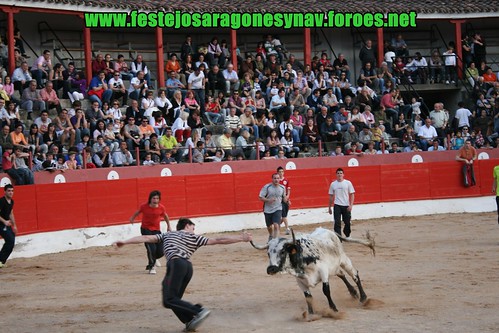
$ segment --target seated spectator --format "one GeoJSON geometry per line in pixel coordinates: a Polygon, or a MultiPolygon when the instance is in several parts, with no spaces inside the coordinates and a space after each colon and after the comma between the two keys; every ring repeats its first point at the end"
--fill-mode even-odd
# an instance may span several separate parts
{"type": "Polygon", "coordinates": [[[225,84],[226,94],[229,95],[233,92],[238,91],[239,89],[240,83],[238,75],[234,68],[233,64],[229,63],[227,66],[227,68],[223,71],[223,75],[225,80],[225,84]]]}
{"type": "Polygon", "coordinates": [[[56,92],[53,88],[53,83],[50,81],[48,81],[45,86],[45,88],[41,89],[40,94],[41,99],[45,102],[45,110],[49,110],[55,108],[59,114],[62,110],[61,104],[56,92]]]}
{"type": "Polygon", "coordinates": [[[64,98],[68,95],[70,99],[79,100],[83,99],[86,95],[88,89],[87,86],[87,80],[84,76],[83,72],[76,69],[73,62],[68,62],[68,68],[62,72],[63,77],[66,82],[63,86],[63,92],[64,98]]]}
{"type": "Polygon", "coordinates": [[[189,116],[189,113],[185,112],[181,112],[179,117],[176,119],[171,128],[174,136],[176,137],[177,142],[185,142],[191,135],[191,129],[188,125],[187,120],[189,116]]]}
{"type": "MultiPolygon", "coordinates": [[[[391,146],[391,149],[387,152],[392,154],[395,153],[401,153],[402,151],[399,147],[397,142],[393,142],[391,146]]],[[[416,149],[418,148],[417,145],[415,146],[416,142],[417,141],[411,141],[409,145],[410,146],[414,147],[414,146],[417,147],[413,149],[416,149]]],[[[408,148],[411,149],[413,148],[408,148]]]]}
{"type": "Polygon", "coordinates": [[[440,146],[439,141],[438,139],[434,140],[433,140],[432,144],[428,149],[428,151],[445,151],[445,148],[442,146],[440,146]]]}
{"type": "Polygon", "coordinates": [[[304,152],[308,152],[312,144],[316,144],[322,139],[318,129],[314,122],[313,118],[308,118],[307,123],[304,128],[303,133],[303,141],[305,145],[304,152]]]}
{"type": "Polygon", "coordinates": [[[44,50],[42,55],[36,59],[32,67],[31,68],[31,72],[32,76],[36,81],[38,90],[43,87],[43,79],[46,79],[48,81],[52,81],[53,77],[53,71],[51,59],[51,54],[49,50],[44,50]]]}
{"type": "Polygon", "coordinates": [[[143,72],[143,79],[145,79],[147,83],[148,88],[149,87],[151,86],[150,77],[150,73],[148,68],[146,64],[143,60],[143,59],[142,55],[138,54],[136,58],[131,64],[130,68],[130,72],[134,77],[138,77],[139,72],[143,72]]]}
{"type": "Polygon", "coordinates": [[[367,149],[368,145],[369,142],[373,142],[374,138],[374,136],[372,132],[369,127],[365,126],[364,126],[358,135],[359,141],[360,144],[359,149],[367,149]]]}
{"type": "MultiPolygon", "coordinates": [[[[158,108],[162,115],[164,119],[168,119],[172,118],[171,123],[173,122],[173,106],[169,99],[167,97],[167,93],[165,89],[159,89],[157,93],[157,97],[154,100],[155,106],[158,108]]],[[[152,119],[151,117],[150,121],[150,123],[152,119]]]]}
{"type": "Polygon", "coordinates": [[[181,155],[180,151],[178,150],[181,146],[177,141],[173,133],[171,128],[167,128],[165,134],[159,138],[159,145],[165,149],[165,158],[160,162],[163,164],[170,164],[174,161],[176,163],[180,161],[181,155]]]}
{"type": "Polygon", "coordinates": [[[146,154],[149,154],[152,161],[156,164],[158,164],[165,158],[164,149],[159,142],[158,135],[154,133],[150,135],[149,139],[144,141],[144,147],[146,154]]]}
{"type": "Polygon", "coordinates": [[[232,134],[236,136],[239,136],[240,130],[241,132],[242,126],[241,119],[236,114],[236,108],[232,107],[231,106],[229,116],[226,117],[225,122],[225,128],[226,128],[230,129],[232,134]]]}
{"type": "Polygon", "coordinates": [[[40,94],[40,90],[37,89],[37,84],[35,80],[31,80],[29,87],[24,89],[22,95],[22,101],[21,108],[26,110],[28,114],[27,119],[32,120],[32,114],[33,110],[39,110],[40,112],[45,110],[45,103],[42,99],[40,94]]]}
{"type": "Polygon", "coordinates": [[[123,81],[121,77],[119,72],[114,72],[108,83],[108,86],[112,93],[111,99],[114,100],[122,98],[122,104],[125,105],[127,104],[128,93],[126,89],[123,81]]]}
{"type": "Polygon", "coordinates": [[[174,71],[170,72],[169,77],[166,82],[166,88],[167,96],[169,97],[173,96],[174,92],[178,90],[182,91],[182,95],[185,95],[187,91],[187,87],[178,77],[178,73],[174,71]]]}
{"type": "Polygon", "coordinates": [[[22,179],[22,183],[17,185],[29,185],[34,184],[34,177],[33,173],[26,164],[26,159],[30,156],[28,152],[23,152],[22,148],[18,146],[14,150],[15,161],[13,165],[19,177],[22,179]]]}
{"type": "Polygon", "coordinates": [[[226,83],[225,78],[222,71],[220,71],[220,67],[218,65],[214,65],[207,75],[207,89],[209,93],[213,96],[214,96],[219,92],[226,92],[226,83]]]}
{"type": "Polygon", "coordinates": [[[130,80],[131,80],[133,76],[130,72],[130,70],[122,54],[119,54],[115,63],[114,61],[114,71],[119,74],[121,79],[130,80]]]}
{"type": "Polygon", "coordinates": [[[184,100],[184,103],[187,108],[186,112],[187,111],[191,114],[196,111],[201,111],[201,107],[197,100],[196,99],[192,90],[188,90],[186,94],[186,96],[184,100]]]}
{"type": "Polygon", "coordinates": [[[155,132],[158,137],[160,137],[165,133],[167,128],[169,127],[161,112],[159,111],[155,111],[157,112],[153,112],[153,115],[150,121],[151,126],[153,127],[155,132]]]}
{"type": "Polygon", "coordinates": [[[290,158],[292,157],[297,158],[300,151],[299,147],[295,145],[295,142],[292,135],[291,136],[291,131],[288,127],[284,132],[283,136],[281,138],[281,146],[285,153],[286,157],[290,158]]]}
{"type": "MultiPolygon", "coordinates": [[[[136,123],[140,124],[142,120],[143,117],[144,119],[144,114],[143,110],[139,108],[139,104],[138,100],[132,100],[129,107],[127,108],[126,112],[125,119],[130,119],[128,118],[132,117],[134,118],[136,123]]],[[[112,112],[115,113],[114,119],[122,119],[121,112],[120,110],[119,114],[116,112],[112,112]]],[[[120,102],[116,101],[112,104],[115,106],[119,106],[119,103],[120,102]]]]}
{"type": "Polygon", "coordinates": [[[107,66],[104,60],[104,58],[102,54],[97,54],[94,59],[93,59],[91,64],[92,68],[92,75],[93,77],[98,76],[99,72],[101,72],[101,71],[105,73],[106,80],[110,79],[108,77],[110,74],[108,70],[107,66]]]}
{"type": "Polygon", "coordinates": [[[392,39],[391,45],[394,49],[396,54],[396,56],[402,57],[406,57],[409,55],[409,51],[407,45],[402,36],[403,35],[398,33],[396,37],[392,39]]]}
{"type": "Polygon", "coordinates": [[[332,66],[334,70],[334,74],[338,77],[340,77],[342,73],[344,73],[347,80],[350,81],[350,72],[348,63],[346,59],[345,58],[344,54],[340,53],[333,63],[332,66]]]}
{"type": "Polygon", "coordinates": [[[63,93],[62,98],[66,98],[67,95],[68,97],[69,88],[69,84],[64,78],[64,67],[59,63],[58,63],[54,65],[53,69],[54,73],[52,82],[53,84],[53,88],[59,96],[59,90],[63,89],[63,93]]]}
{"type": "MultiPolygon", "coordinates": [[[[124,127],[124,134],[128,149],[132,154],[135,158],[135,148],[139,148],[139,150],[143,143],[142,137],[141,139],[140,131],[139,127],[135,124],[135,118],[133,117],[129,117],[127,123],[124,127]]],[[[99,166],[97,163],[96,164],[99,166]]]]}
{"type": "Polygon", "coordinates": [[[195,111],[188,117],[187,121],[187,125],[191,128],[191,131],[196,131],[201,135],[199,136],[204,137],[206,132],[206,129],[201,118],[201,116],[200,111],[195,111]]]}
{"type": "MultiPolygon", "coordinates": [[[[361,69],[359,77],[359,81],[362,80],[367,86],[373,90],[377,90],[381,92],[382,88],[382,86],[380,86],[380,81],[378,77],[375,69],[370,62],[367,62],[361,69]]],[[[360,82],[359,85],[360,87],[360,82]]]]}
{"type": "Polygon", "coordinates": [[[108,85],[105,79],[105,73],[102,71],[98,73],[98,75],[93,77],[89,85],[88,95],[88,99],[92,102],[97,101],[101,107],[103,102],[109,102],[112,96],[113,92],[111,89],[108,89],[108,85]]]}
{"type": "Polygon", "coordinates": [[[277,155],[277,153],[281,146],[280,140],[278,136],[277,131],[276,129],[272,129],[269,134],[267,138],[267,148],[270,152],[270,155],[273,156],[277,155]]]}
{"type": "Polygon", "coordinates": [[[245,111],[244,112],[240,117],[243,132],[245,130],[246,130],[256,138],[254,139],[256,139],[260,138],[259,129],[256,121],[252,113],[252,111],[250,107],[246,107],[245,111]]]}
{"type": "Polygon", "coordinates": [[[279,89],[278,95],[274,96],[271,101],[270,104],[270,110],[271,110],[276,114],[277,118],[278,121],[282,121],[284,115],[286,114],[290,115],[290,109],[285,97],[285,90],[283,89],[279,89]]]}
{"type": "Polygon", "coordinates": [[[139,100],[145,96],[148,90],[149,84],[148,84],[143,71],[138,71],[135,77],[131,80],[129,89],[128,90],[128,94],[131,99],[135,100],[139,100]]]}
{"type": "Polygon", "coordinates": [[[362,156],[363,154],[362,150],[359,147],[358,143],[356,142],[352,142],[348,148],[346,146],[345,149],[345,155],[349,155],[362,156]]]}
{"type": "Polygon", "coordinates": [[[105,146],[101,151],[93,155],[93,160],[95,164],[98,168],[110,168],[114,166],[109,146],[105,146]]]}
{"type": "MultiPolygon", "coordinates": [[[[333,122],[333,120],[329,115],[326,119],[326,120],[323,124],[322,122],[320,133],[322,137],[322,142],[326,143],[329,142],[334,143],[334,145],[342,141],[342,134],[338,131],[336,126],[333,122]]],[[[327,145],[324,145],[324,149],[327,153],[328,150],[327,145]]]]}
{"type": "Polygon", "coordinates": [[[250,134],[248,130],[244,129],[241,131],[241,135],[237,138],[236,143],[236,148],[242,152],[244,156],[245,159],[254,160],[256,159],[256,150],[254,145],[249,142],[250,138],[250,134]]]}
{"type": "Polygon", "coordinates": [[[19,147],[23,150],[27,151],[30,147],[25,137],[23,132],[24,128],[22,124],[18,124],[18,125],[15,129],[15,130],[10,133],[11,139],[10,141],[12,142],[15,151],[16,148],[19,147]]]}
{"type": "MultiPolygon", "coordinates": [[[[348,129],[343,135],[343,141],[345,149],[346,150],[348,149],[353,142],[359,142],[359,136],[354,125],[350,125],[348,129]]],[[[362,146],[360,146],[360,149],[362,149],[362,146]]]]}
{"type": "Polygon", "coordinates": [[[334,123],[336,127],[339,132],[348,130],[352,124],[350,123],[348,119],[349,114],[347,110],[346,111],[344,107],[341,107],[338,111],[333,114],[333,117],[334,123]]]}
{"type": "Polygon", "coordinates": [[[375,148],[375,144],[374,141],[370,141],[365,144],[365,146],[367,146],[367,148],[364,152],[364,154],[369,155],[374,155],[378,154],[378,152],[375,148]]]}
{"type": "Polygon", "coordinates": [[[151,116],[152,118],[152,113],[159,110],[155,102],[154,96],[154,92],[150,90],[146,92],[146,96],[141,100],[141,109],[144,110],[144,118],[146,118],[148,122],[151,116]]]}
{"type": "Polygon", "coordinates": [[[173,95],[173,97],[171,100],[173,110],[173,114],[169,117],[165,118],[172,122],[177,119],[181,112],[187,111],[185,103],[183,97],[182,99],[182,94],[180,90],[176,90],[173,95]]]}
{"type": "Polygon", "coordinates": [[[82,136],[86,134],[90,135],[89,125],[86,120],[84,113],[82,109],[76,109],[76,114],[72,117],[70,119],[73,128],[75,132],[75,141],[70,144],[70,148],[76,144],[80,144],[82,136]]]}
{"type": "Polygon", "coordinates": [[[224,116],[221,112],[221,107],[218,99],[219,98],[215,99],[211,96],[207,96],[205,105],[206,115],[210,124],[223,124],[225,120],[224,116]]]}
{"type": "Polygon", "coordinates": [[[419,130],[418,135],[419,141],[421,145],[423,150],[425,151],[427,150],[429,145],[433,140],[439,138],[435,129],[432,125],[432,120],[428,117],[425,121],[425,126],[422,126],[419,130]]]}
{"type": "MultiPolygon", "coordinates": [[[[119,149],[118,149],[113,153],[112,154],[113,161],[113,165],[117,167],[128,166],[133,166],[134,164],[134,159],[130,151],[129,151],[127,143],[124,141],[120,143],[119,149]]],[[[105,150],[109,150],[108,146],[105,150]]]]}

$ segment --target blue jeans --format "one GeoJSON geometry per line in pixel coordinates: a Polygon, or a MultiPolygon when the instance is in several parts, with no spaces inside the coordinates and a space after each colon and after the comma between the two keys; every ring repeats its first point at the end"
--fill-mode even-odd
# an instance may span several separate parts
{"type": "Polygon", "coordinates": [[[109,103],[113,93],[113,91],[109,89],[109,90],[104,91],[103,95],[102,96],[102,101],[98,96],[94,95],[89,95],[88,98],[92,103],[94,102],[98,102],[101,107],[103,102],[107,102],[109,103]]]}

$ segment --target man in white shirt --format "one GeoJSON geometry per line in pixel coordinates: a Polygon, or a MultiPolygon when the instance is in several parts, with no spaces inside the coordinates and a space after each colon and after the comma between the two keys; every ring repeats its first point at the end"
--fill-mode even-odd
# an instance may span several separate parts
{"type": "Polygon", "coordinates": [[[238,75],[236,71],[234,71],[234,67],[233,64],[228,64],[226,69],[223,71],[223,75],[226,81],[226,93],[229,94],[233,91],[238,91],[240,86],[240,81],[238,75]]]}
{"type": "Polygon", "coordinates": [[[270,110],[274,111],[276,117],[279,122],[282,121],[282,120],[284,113],[290,113],[290,109],[286,101],[285,96],[285,91],[282,87],[280,90],[279,88],[278,94],[272,97],[270,104],[270,110]]]}
{"type": "Polygon", "coordinates": [[[144,72],[140,71],[139,70],[136,77],[132,78],[128,92],[131,99],[138,100],[144,96],[146,94],[148,87],[147,81],[144,76],[144,72]]]}
{"type": "Polygon", "coordinates": [[[455,118],[459,120],[458,121],[457,125],[459,130],[460,130],[464,127],[470,127],[469,121],[469,117],[473,115],[472,114],[470,110],[464,107],[464,102],[460,101],[458,104],[459,109],[456,110],[455,118]]]}
{"type": "Polygon", "coordinates": [[[428,117],[425,121],[425,126],[422,126],[419,130],[418,135],[423,151],[427,151],[430,142],[437,138],[438,136],[436,130],[432,125],[432,120],[428,117]]]}
{"type": "Polygon", "coordinates": [[[188,89],[193,90],[196,100],[199,104],[202,117],[205,118],[205,77],[204,72],[206,68],[204,64],[200,64],[200,66],[196,68],[194,72],[189,75],[188,80],[188,89]]]}
{"type": "Polygon", "coordinates": [[[337,180],[331,183],[329,190],[329,209],[328,211],[330,215],[334,213],[334,231],[339,235],[341,235],[341,221],[343,218],[344,227],[343,232],[346,237],[350,237],[351,229],[351,213],[354,202],[355,190],[351,182],[345,179],[344,178],[344,173],[343,169],[339,168],[336,171],[337,180]],[[333,202],[334,204],[334,208],[332,208],[333,202]]]}

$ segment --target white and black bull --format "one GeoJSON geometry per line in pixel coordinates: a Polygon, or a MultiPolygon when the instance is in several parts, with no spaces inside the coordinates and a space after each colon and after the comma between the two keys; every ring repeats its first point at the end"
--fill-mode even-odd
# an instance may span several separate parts
{"type": "Polygon", "coordinates": [[[331,297],[329,282],[329,276],[335,275],[342,279],[351,295],[364,303],[367,299],[360,280],[358,271],[353,266],[350,259],[345,253],[342,245],[342,241],[362,244],[371,248],[374,254],[374,241],[367,232],[366,240],[340,237],[335,232],[322,228],[317,228],[312,234],[300,234],[296,237],[292,231],[293,239],[279,238],[272,239],[265,245],[256,245],[251,242],[254,248],[267,250],[270,261],[266,271],[270,276],[279,272],[288,273],[295,276],[299,286],[306,298],[309,314],[313,313],[311,288],[322,282],[322,289],[332,310],[338,311],[331,297]],[[344,272],[351,276],[357,285],[359,292],[349,283],[344,272]]]}

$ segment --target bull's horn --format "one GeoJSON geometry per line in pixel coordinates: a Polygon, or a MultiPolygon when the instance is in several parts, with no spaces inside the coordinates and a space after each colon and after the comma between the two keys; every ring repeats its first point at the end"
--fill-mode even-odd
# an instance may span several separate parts
{"type": "Polygon", "coordinates": [[[292,234],[292,237],[293,245],[296,245],[296,240],[295,236],[294,231],[291,227],[290,229],[292,234]]]}
{"type": "Polygon", "coordinates": [[[256,245],[252,242],[254,241],[250,241],[250,244],[256,249],[260,250],[264,250],[268,249],[268,245],[269,246],[267,242],[265,245],[256,245]]]}

